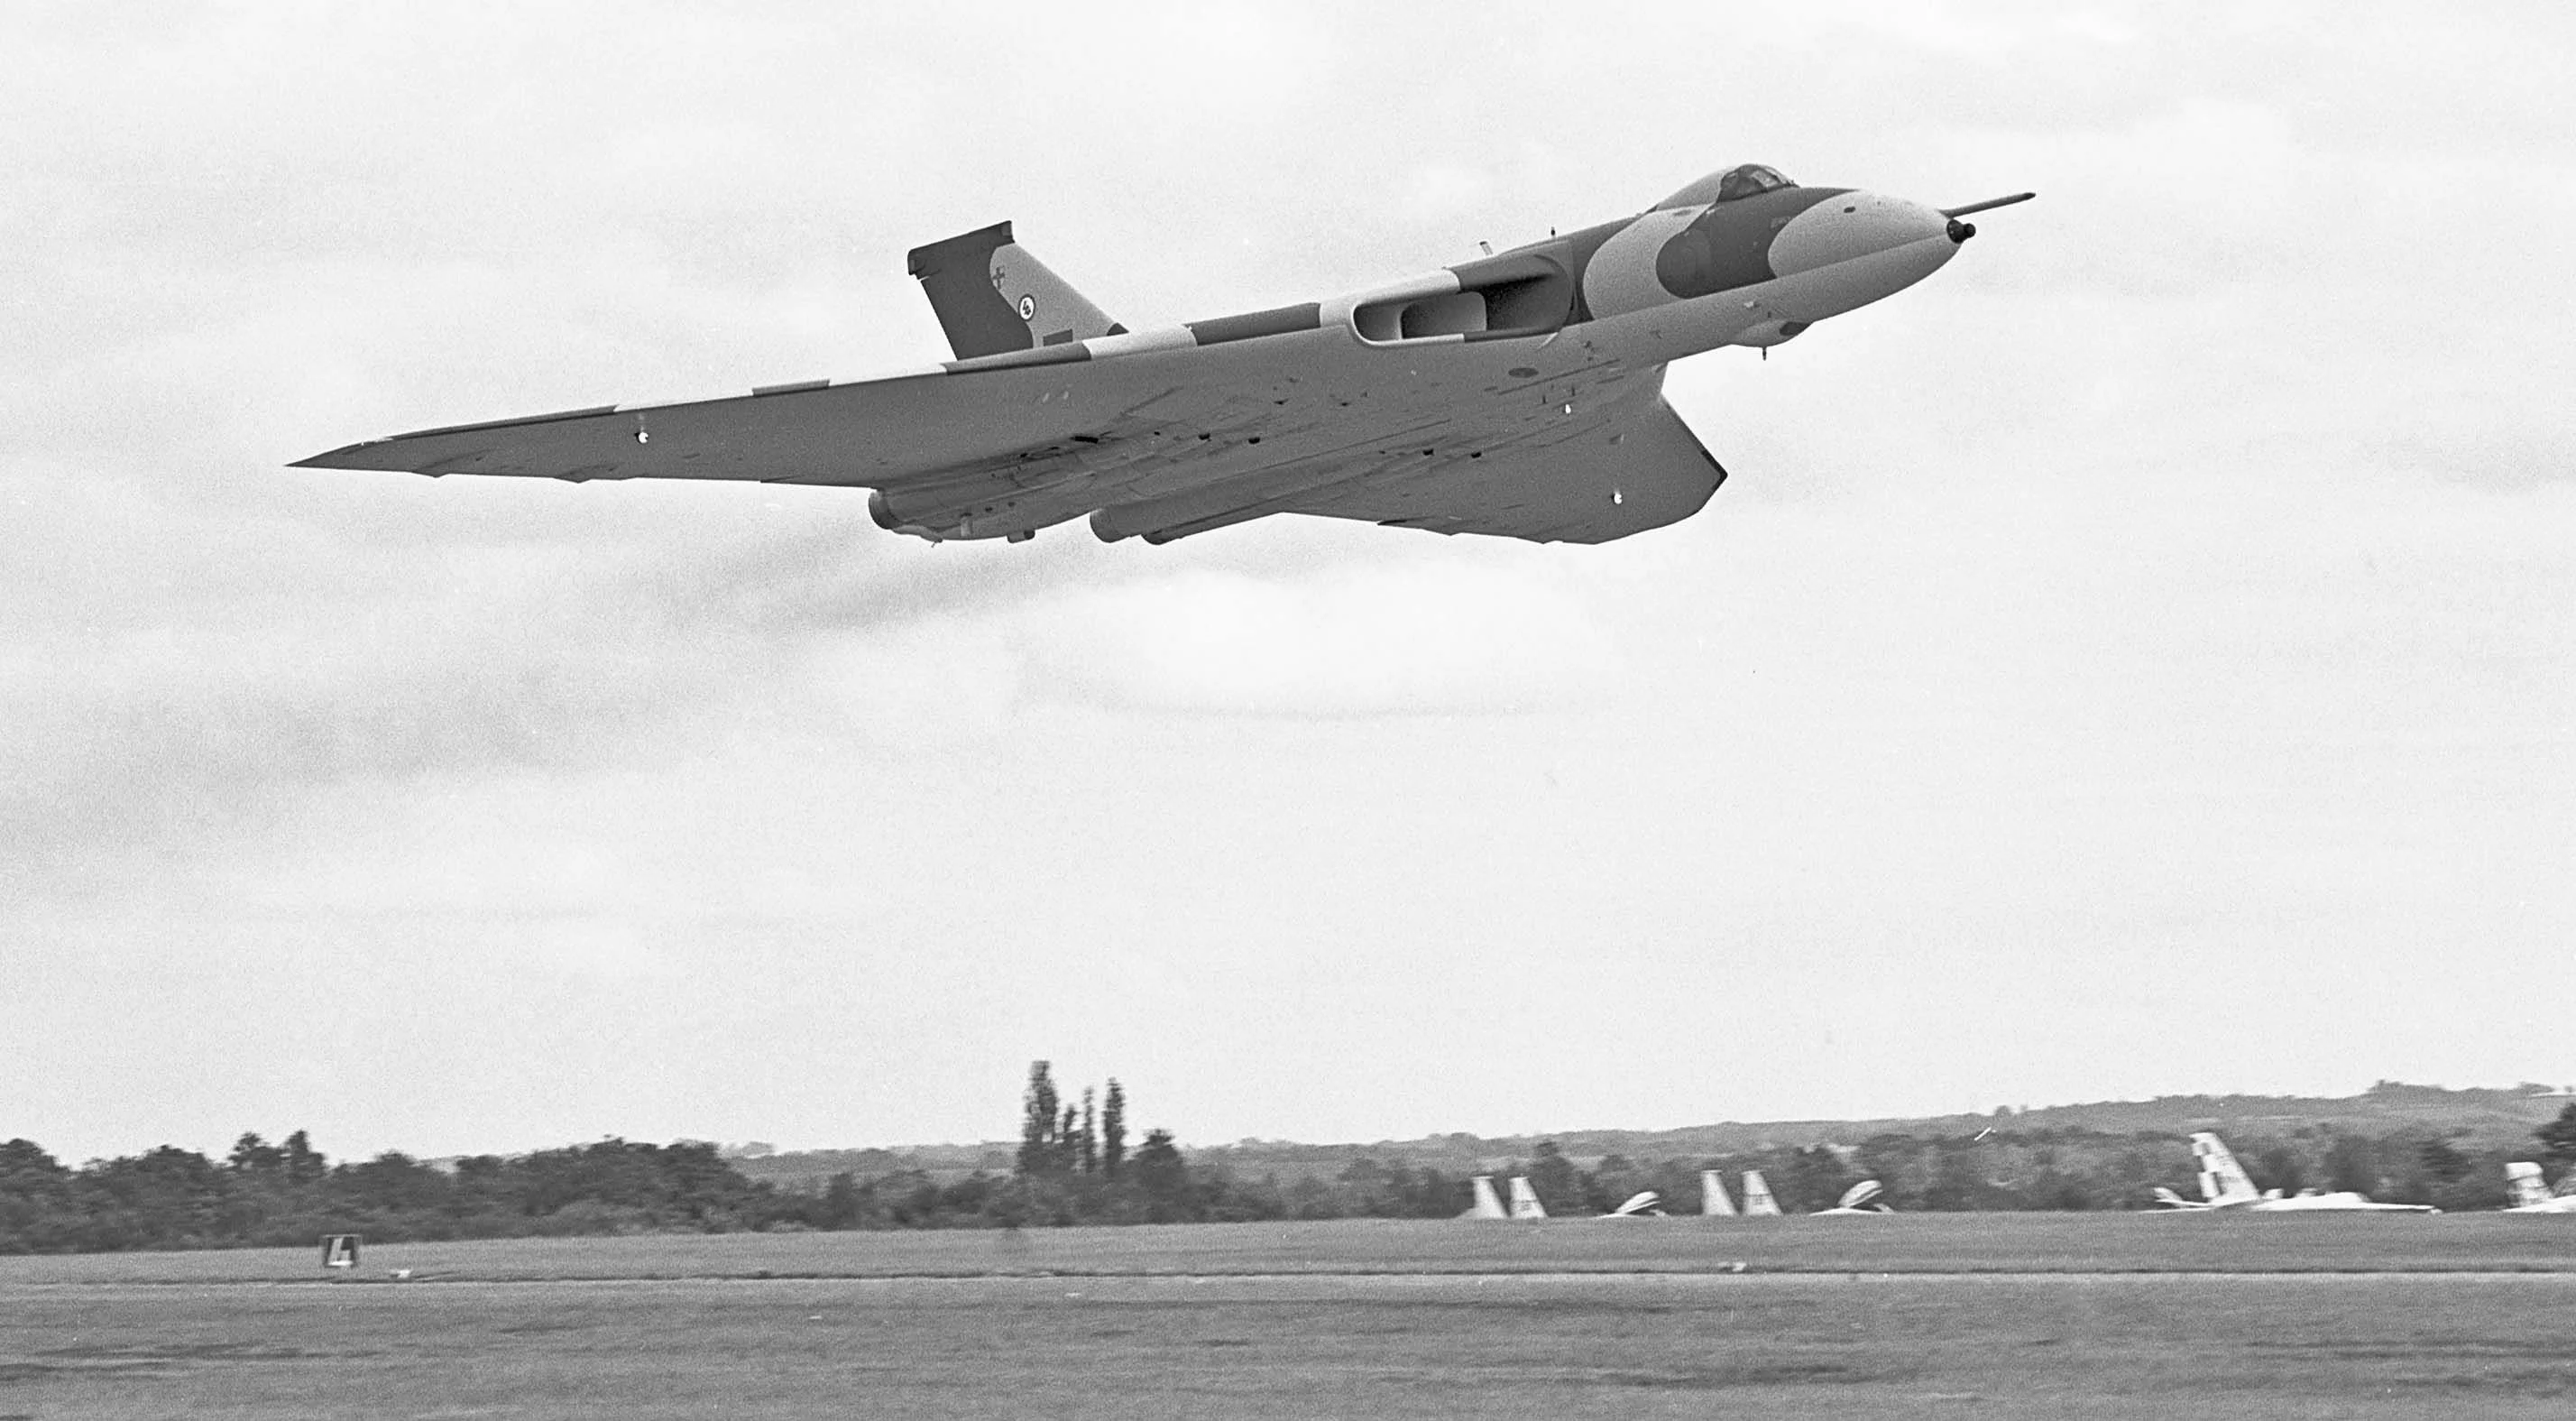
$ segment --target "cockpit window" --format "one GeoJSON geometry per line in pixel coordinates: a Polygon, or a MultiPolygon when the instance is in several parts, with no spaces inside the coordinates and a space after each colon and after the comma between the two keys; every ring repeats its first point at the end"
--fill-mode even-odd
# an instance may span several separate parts
{"type": "Polygon", "coordinates": [[[1762,164],[1745,164],[1699,179],[1658,204],[1659,209],[1698,206],[1735,200],[1778,189],[1794,187],[1794,183],[1776,169],[1762,164]]]}
{"type": "Polygon", "coordinates": [[[1767,165],[1748,163],[1733,168],[1721,175],[1715,200],[1721,202],[1734,200],[1777,189],[1795,186],[1787,177],[1767,165]]]}

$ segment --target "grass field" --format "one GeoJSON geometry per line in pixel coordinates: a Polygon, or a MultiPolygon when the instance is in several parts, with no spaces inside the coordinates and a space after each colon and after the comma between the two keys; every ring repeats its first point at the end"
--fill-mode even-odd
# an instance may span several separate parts
{"type": "Polygon", "coordinates": [[[1653,1417],[1685,1415],[2075,1417],[2569,1416],[2576,1400],[2576,1221],[2528,1218],[2044,1218],[2007,1215],[1523,1225],[1357,1223],[981,1234],[732,1236],[424,1245],[369,1249],[365,1275],[411,1267],[435,1282],[324,1285],[307,1250],[0,1260],[0,1417],[636,1416],[1653,1417]]]}
{"type": "MultiPolygon", "coordinates": [[[[1309,1223],[971,1231],[692,1235],[371,1245],[363,1255],[369,1277],[397,1267],[452,1280],[963,1276],[1041,1273],[1100,1275],[1427,1272],[1733,1272],[1827,1272],[2576,1271],[2576,1218],[2498,1214],[2441,1216],[2087,1214],[1901,1214],[1867,1218],[1554,1220],[1541,1224],[1363,1220],[1309,1223]]],[[[318,1248],[0,1258],[0,1283],[304,1281],[319,1278],[318,1248]]]]}

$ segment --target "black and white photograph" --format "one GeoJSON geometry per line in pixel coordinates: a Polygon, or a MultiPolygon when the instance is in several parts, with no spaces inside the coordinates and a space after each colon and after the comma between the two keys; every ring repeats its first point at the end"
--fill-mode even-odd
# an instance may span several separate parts
{"type": "Polygon", "coordinates": [[[2576,12],[2536,3],[1822,0],[1809,4],[1022,3],[26,0],[0,10],[0,1417],[2062,1418],[2563,1417],[2576,1408],[2576,619],[2576,12]]]}

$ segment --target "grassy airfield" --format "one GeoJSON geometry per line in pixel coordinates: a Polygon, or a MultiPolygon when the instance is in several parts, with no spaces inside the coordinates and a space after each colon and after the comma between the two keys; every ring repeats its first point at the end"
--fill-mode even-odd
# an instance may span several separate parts
{"type": "Polygon", "coordinates": [[[2576,1220],[2493,1215],[2409,1218],[1948,1215],[1881,1218],[1477,1224],[1364,1222],[997,1233],[748,1235],[371,1246],[361,1279],[408,1267],[423,1281],[325,1284],[309,1250],[0,1259],[0,1416],[749,1416],[1361,1416],[1972,1415],[1982,1417],[2570,1415],[2576,1400],[2576,1220]]]}
{"type": "MultiPolygon", "coordinates": [[[[423,1278],[448,1281],[629,1280],[704,1278],[1237,1275],[1343,1273],[1681,1273],[1756,1272],[1852,1273],[2576,1271],[2576,1217],[2493,1214],[2434,1216],[1961,1213],[1846,1218],[1551,1220],[1540,1223],[1392,1220],[1109,1228],[639,1236],[368,1245],[361,1277],[407,1267],[423,1278]]],[[[67,1282],[301,1282],[319,1279],[318,1248],[0,1258],[0,1284],[67,1282]]]]}

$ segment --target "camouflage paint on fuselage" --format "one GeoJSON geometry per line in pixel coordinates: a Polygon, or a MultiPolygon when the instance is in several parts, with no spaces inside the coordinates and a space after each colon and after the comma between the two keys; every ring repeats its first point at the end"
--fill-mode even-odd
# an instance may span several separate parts
{"type": "MultiPolygon", "coordinates": [[[[1886,204],[1850,189],[1778,186],[1722,201],[1707,200],[1732,169],[1694,184],[1666,203],[1635,217],[1604,223],[1440,270],[1451,282],[1411,299],[1424,302],[1468,294],[1484,296],[1507,288],[1517,304],[1513,319],[1479,325],[1442,333],[1473,341],[1536,336],[1658,306],[1752,288],[1812,268],[1817,262],[1776,263],[1773,250],[1801,214],[1837,199],[1886,204]]],[[[1007,222],[915,249],[910,266],[927,290],[960,358],[943,367],[954,373],[1076,361],[1130,351],[1091,349],[1094,338],[1064,342],[1037,341],[996,282],[963,279],[1000,249],[1014,246],[1007,222]]],[[[1198,347],[1314,331],[1323,325],[1324,302],[1185,322],[1186,344],[1198,347]]],[[[1902,204],[1918,220],[1930,210],[1902,204]]],[[[1817,316],[1785,322],[1799,330],[1817,316]]],[[[1416,338],[1398,332],[1378,344],[1416,338]]],[[[1122,327],[1111,327],[1101,335],[1127,335],[1122,327]]],[[[1154,341],[1156,349],[1184,342],[1154,341]]]]}

